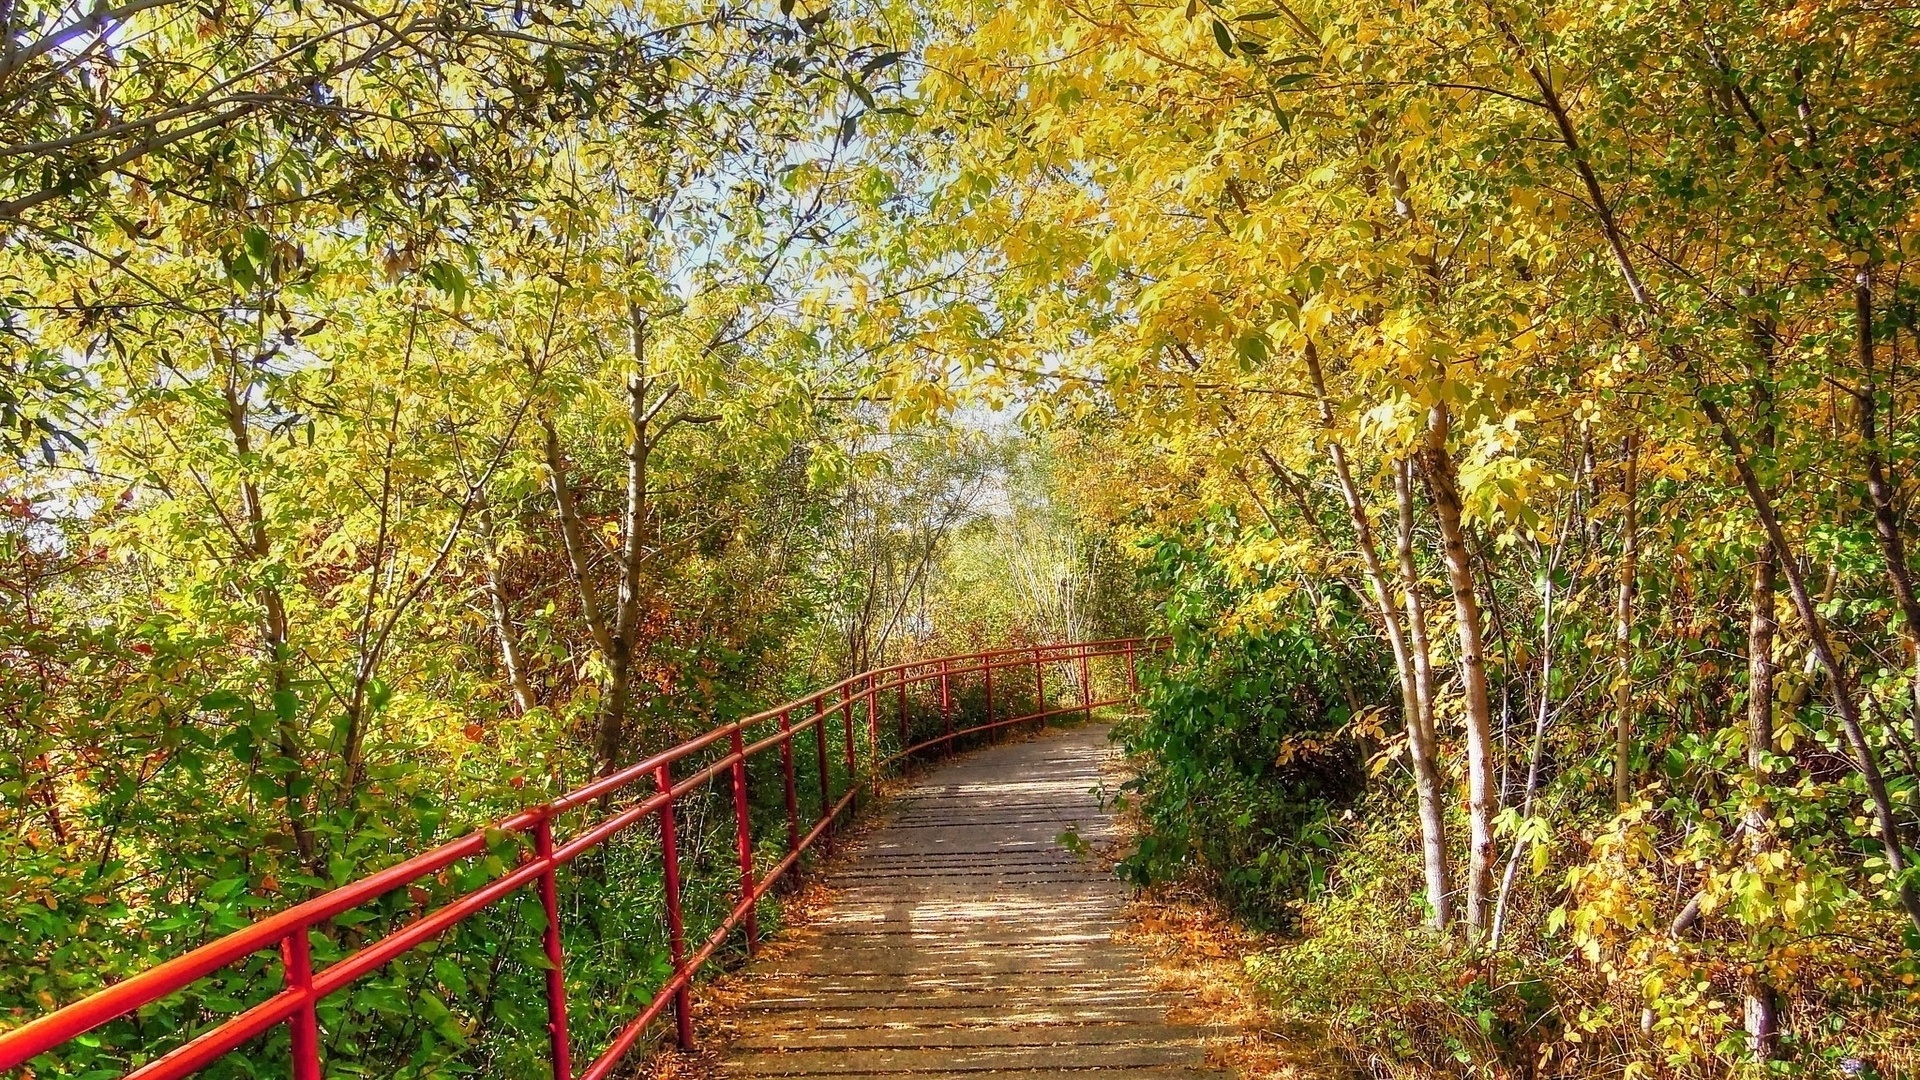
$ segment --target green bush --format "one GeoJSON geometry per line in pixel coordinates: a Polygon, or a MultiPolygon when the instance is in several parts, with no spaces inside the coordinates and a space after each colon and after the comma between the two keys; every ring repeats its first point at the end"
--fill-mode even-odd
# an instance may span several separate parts
{"type": "Polygon", "coordinates": [[[1271,628],[1223,632],[1218,622],[1232,587],[1207,556],[1203,538],[1167,539],[1156,546],[1149,584],[1170,594],[1166,610],[1174,645],[1161,671],[1145,681],[1145,714],[1122,725],[1119,737],[1142,768],[1127,786],[1146,826],[1121,871],[1138,885],[1199,872],[1216,884],[1238,913],[1259,924],[1285,926],[1293,920],[1296,902],[1321,890],[1337,840],[1334,816],[1360,793],[1365,779],[1359,747],[1346,731],[1353,712],[1340,689],[1338,662],[1309,630],[1315,617],[1303,593],[1271,628]]]}

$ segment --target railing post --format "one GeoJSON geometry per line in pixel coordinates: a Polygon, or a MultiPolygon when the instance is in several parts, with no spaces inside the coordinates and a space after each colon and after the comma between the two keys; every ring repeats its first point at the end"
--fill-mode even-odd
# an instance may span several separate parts
{"type": "Polygon", "coordinates": [[[731,752],[736,758],[732,771],[734,812],[736,820],[736,842],[743,902],[747,904],[745,915],[745,930],[749,956],[757,952],[759,941],[757,922],[757,901],[752,899],[756,884],[749,807],[748,790],[743,738],[739,724],[735,723],[732,729],[730,741],[731,752]]]}
{"type": "Polygon", "coordinates": [[[866,680],[867,725],[869,738],[870,768],[877,775],[880,761],[882,757],[878,740],[877,690],[878,678],[877,674],[869,673],[866,680]]]}
{"type": "Polygon", "coordinates": [[[848,778],[849,812],[857,812],[859,783],[852,703],[853,699],[852,683],[848,682],[841,686],[841,713],[844,743],[843,749],[848,778]]]}
{"type": "Polygon", "coordinates": [[[1036,715],[1040,727],[1044,727],[1047,722],[1047,705],[1045,693],[1044,674],[1044,660],[1041,646],[1035,645],[1033,651],[1033,658],[1036,686],[1036,715]]]}
{"type": "Polygon", "coordinates": [[[694,1045],[690,995],[685,966],[686,952],[681,900],[681,885],[674,806],[669,764],[663,763],[655,770],[656,789],[667,798],[658,812],[663,856],[663,874],[669,938],[669,951],[675,979],[681,980],[674,997],[677,1042],[681,1049],[692,1049],[694,1045]]]}
{"type": "Polygon", "coordinates": [[[548,964],[546,979],[550,1048],[554,1080],[571,1080],[572,1076],[563,966],[563,957],[551,818],[543,817],[535,828],[536,855],[545,865],[537,886],[547,925],[543,932],[543,948],[548,964]]]}
{"type": "Polygon", "coordinates": [[[943,719],[944,745],[947,754],[951,755],[953,751],[953,721],[950,688],[949,662],[944,659],[940,661],[939,680],[940,705],[943,719]]]}
{"type": "Polygon", "coordinates": [[[1083,719],[1090,721],[1091,717],[1092,700],[1090,660],[1086,646],[1081,646],[1079,658],[1079,672],[1083,705],[1083,719]]]}
{"type": "Polygon", "coordinates": [[[991,740],[998,730],[994,728],[993,657],[990,653],[983,658],[984,672],[985,722],[991,740]]]}
{"type": "Polygon", "coordinates": [[[782,734],[781,751],[781,760],[788,831],[788,853],[798,850],[800,841],[793,747],[793,738],[790,709],[782,709],[779,718],[779,726],[782,734]]]}
{"type": "Polygon", "coordinates": [[[282,940],[283,980],[286,987],[303,993],[306,997],[299,1008],[287,1021],[289,1027],[293,1080],[322,1080],[315,1004],[309,928],[302,925],[282,940]]]}
{"type": "Polygon", "coordinates": [[[908,706],[907,683],[907,667],[903,665],[896,672],[898,687],[898,723],[901,747],[903,751],[911,745],[908,706]]]}
{"type": "MultiPolygon", "coordinates": [[[[823,822],[828,820],[831,811],[832,801],[828,760],[827,731],[824,693],[814,699],[814,722],[816,737],[816,751],[820,788],[820,809],[819,820],[823,822]]],[[[831,826],[826,831],[826,847],[831,850],[831,826]]]]}
{"type": "Polygon", "coordinates": [[[1125,650],[1127,674],[1130,698],[1137,698],[1139,689],[1138,684],[1135,651],[1135,644],[1129,640],[1125,650]]]}

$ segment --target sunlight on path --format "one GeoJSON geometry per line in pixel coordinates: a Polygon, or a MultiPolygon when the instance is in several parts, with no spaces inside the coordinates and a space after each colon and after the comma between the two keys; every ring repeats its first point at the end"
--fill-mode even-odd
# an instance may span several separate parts
{"type": "Polygon", "coordinates": [[[992,1072],[1019,1079],[1094,1074],[1116,1080],[1184,1080],[1226,1075],[1205,1068],[1204,1027],[1168,1022],[1170,996],[1154,991],[1143,954],[1112,939],[1126,898],[1124,887],[1096,865],[1069,852],[1056,838],[1070,829],[1094,845],[1113,837],[1114,823],[1092,792],[1113,752],[1104,726],[1089,726],[977,752],[933,773],[896,802],[892,820],[871,834],[831,880],[838,893],[827,913],[782,958],[751,968],[739,1035],[724,1054],[724,1072],[731,1077],[975,1077],[992,1072]]]}

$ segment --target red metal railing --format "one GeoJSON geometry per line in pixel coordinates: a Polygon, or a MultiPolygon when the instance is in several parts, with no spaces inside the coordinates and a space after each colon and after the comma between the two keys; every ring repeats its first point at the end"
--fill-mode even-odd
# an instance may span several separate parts
{"type": "Polygon", "coordinates": [[[911,756],[981,733],[1121,703],[1138,693],[1138,656],[1165,648],[1166,640],[1130,638],[1006,649],[891,665],[861,673],[803,697],[700,735],[589,785],[316,897],[145,971],[0,1036],[1,1073],[266,949],[279,949],[283,989],[249,1009],[193,1035],[180,1046],[125,1075],[140,1080],[184,1078],[282,1023],[289,1027],[293,1080],[321,1080],[317,1003],[523,887],[533,888],[545,913],[544,946],[551,1063],[556,1080],[574,1080],[556,875],[561,867],[651,816],[657,821],[663,866],[665,923],[673,974],[578,1078],[604,1080],[661,1014],[672,1007],[680,1046],[694,1044],[689,988],[696,975],[736,930],[743,930],[749,951],[758,947],[757,903],[857,806],[859,788],[911,756]],[[533,851],[520,865],[319,970],[313,967],[310,933],[337,916],[487,851],[490,832],[530,834],[533,851]],[[730,782],[739,873],[736,902],[715,930],[689,954],[685,937],[675,806],[684,796],[724,777],[730,782]],[[746,762],[768,752],[779,755],[786,822],[785,855],[765,870],[755,864],[746,762]],[[652,793],[558,843],[552,825],[562,813],[605,802],[651,780],[652,793]],[[818,816],[808,825],[797,799],[795,739],[812,730],[820,797],[818,816]],[[1011,716],[995,716],[995,672],[1032,669],[1034,710],[1011,716]],[[939,708],[940,728],[934,735],[912,742],[907,691],[924,685],[939,708]],[[985,693],[981,722],[956,728],[956,684],[975,675],[985,693]],[[1096,701],[1091,662],[1105,657],[1125,660],[1125,691],[1096,701]],[[1080,701],[1058,706],[1047,701],[1046,668],[1070,664],[1080,701]],[[837,716],[845,758],[845,788],[835,798],[829,766],[829,727],[837,716]],[[888,753],[879,734],[883,695],[896,693],[897,746],[888,753]],[[675,779],[673,767],[725,741],[727,753],[683,778],[675,779]],[[866,744],[863,762],[857,736],[856,706],[864,706],[866,744]],[[749,734],[769,725],[774,731],[749,743],[749,734]]]}

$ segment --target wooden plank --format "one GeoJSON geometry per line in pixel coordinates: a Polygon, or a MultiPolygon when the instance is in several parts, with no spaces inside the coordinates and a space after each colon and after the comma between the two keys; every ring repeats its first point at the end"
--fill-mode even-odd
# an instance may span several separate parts
{"type": "MultiPolygon", "coordinates": [[[[771,992],[742,1010],[749,1014],[811,1011],[821,1016],[860,1016],[863,1021],[897,1012],[906,1024],[914,1014],[924,1013],[941,1024],[964,1020],[982,1023],[996,1022],[1003,1017],[1034,1014],[1064,1017],[1078,1011],[1093,1012],[1118,1009],[1149,1009],[1153,1021],[1163,1018],[1170,1000],[1147,987],[1101,988],[1082,987],[1070,995],[1032,988],[999,991],[968,990],[918,994],[903,998],[897,991],[882,989],[833,992],[771,992]]],[[[773,1019],[758,1020],[774,1026],[773,1019]]]]}
{"type": "Polygon", "coordinates": [[[949,1025],[930,1027],[901,1025],[858,1028],[762,1031],[736,1040],[733,1045],[740,1050],[835,1049],[848,1051],[876,1049],[1070,1048],[1154,1045],[1189,1047],[1200,1045],[1201,1030],[1157,1022],[1137,1023],[967,1026],[949,1025]]]}
{"type": "Polygon", "coordinates": [[[794,998],[760,1001],[747,1009],[751,1030],[764,1033],[792,1030],[822,1031],[835,1028],[978,1026],[1022,1026],[1069,1024],[1161,1023],[1167,1014],[1165,1004],[1141,1004],[1135,994],[1118,995],[1110,1005],[1093,998],[1065,1001],[983,994],[949,999],[947,1004],[926,1000],[912,1006],[902,1006],[893,995],[841,995],[836,998],[794,998]]]}
{"type": "Polygon", "coordinates": [[[1078,1070],[1172,1066],[1199,1067],[1204,1061],[1204,1050],[1197,1044],[1139,1044],[1135,1045],[995,1047],[981,1048],[844,1050],[831,1048],[743,1053],[729,1058],[726,1067],[731,1076],[801,1076],[861,1072],[875,1073],[992,1072],[1013,1069],[1059,1068],[1066,1066],[1078,1070]]]}
{"type": "Polygon", "coordinates": [[[790,972],[777,976],[769,975],[761,984],[768,992],[807,993],[852,992],[885,992],[907,995],[947,992],[1044,990],[1057,994],[1077,994],[1107,989],[1146,992],[1152,985],[1148,979],[1122,971],[1078,972],[1035,971],[1031,972],[962,973],[944,972],[884,973],[822,973],[790,972]]]}
{"type": "Polygon", "coordinates": [[[994,1080],[1220,1080],[1225,1074],[1218,1071],[1181,1066],[1160,1066],[1140,1068],[1120,1068],[1106,1067],[1078,1070],[1066,1065],[1028,1069],[958,1072],[882,1072],[866,1073],[838,1072],[831,1074],[836,1080],[980,1080],[987,1078],[994,1080]]]}

